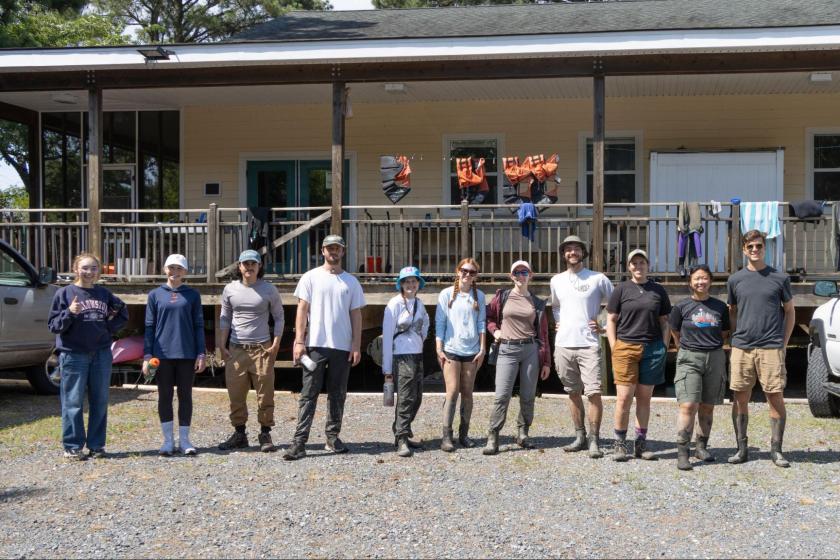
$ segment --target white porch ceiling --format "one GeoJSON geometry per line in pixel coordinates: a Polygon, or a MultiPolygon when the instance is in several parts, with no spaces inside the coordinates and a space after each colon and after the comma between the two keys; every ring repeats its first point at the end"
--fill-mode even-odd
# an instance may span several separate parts
{"type": "MultiPolygon", "coordinates": [[[[575,99],[591,97],[592,81],[586,78],[408,82],[403,93],[386,92],[383,83],[351,84],[350,100],[353,104],[452,101],[575,99]]],[[[830,82],[811,82],[810,73],[746,74],[606,77],[607,97],[696,96],[840,93],[840,72],[834,72],[830,82]]],[[[104,92],[104,110],[144,110],[177,109],[193,106],[298,104],[325,104],[331,101],[331,85],[299,85],[199,88],[177,88],[122,90],[108,90],[104,92]]],[[[38,111],[86,110],[87,94],[83,91],[66,92],[0,92],[0,101],[38,111]]]]}

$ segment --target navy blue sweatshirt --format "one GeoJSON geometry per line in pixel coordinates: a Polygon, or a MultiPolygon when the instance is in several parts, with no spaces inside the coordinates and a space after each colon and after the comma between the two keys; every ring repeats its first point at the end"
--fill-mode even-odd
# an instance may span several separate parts
{"type": "Polygon", "coordinates": [[[144,339],[144,352],[145,360],[155,356],[160,359],[194,359],[205,353],[204,322],[200,294],[194,289],[183,284],[176,289],[163,285],[150,292],[147,299],[144,339]]]}
{"type": "Polygon", "coordinates": [[[96,285],[88,289],[72,284],[60,288],[54,296],[48,320],[48,325],[51,332],[56,334],[56,347],[61,352],[92,352],[109,347],[112,342],[112,336],[124,326],[128,319],[128,311],[126,305],[106,288],[96,285]],[[83,307],[77,315],[70,313],[69,308],[75,297],[83,307]]]}

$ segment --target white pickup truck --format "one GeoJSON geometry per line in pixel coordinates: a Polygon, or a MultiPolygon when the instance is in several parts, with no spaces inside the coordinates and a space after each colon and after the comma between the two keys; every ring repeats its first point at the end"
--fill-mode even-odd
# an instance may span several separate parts
{"type": "Polygon", "coordinates": [[[813,415],[817,417],[840,417],[840,295],[836,281],[820,281],[815,283],[813,293],[818,296],[831,298],[815,310],[810,323],[810,343],[808,349],[808,361],[806,390],[809,406],[813,415]]]}
{"type": "Polygon", "coordinates": [[[51,358],[55,337],[48,329],[47,322],[53,296],[57,289],[53,284],[56,279],[56,273],[47,267],[37,271],[31,263],[5,241],[0,240],[0,372],[13,370],[23,371],[36,392],[43,394],[58,394],[59,386],[50,379],[51,358]]]}

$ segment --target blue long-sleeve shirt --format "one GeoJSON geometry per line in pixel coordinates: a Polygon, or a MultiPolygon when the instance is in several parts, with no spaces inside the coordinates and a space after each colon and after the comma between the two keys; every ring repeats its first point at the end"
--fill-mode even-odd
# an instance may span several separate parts
{"type": "Polygon", "coordinates": [[[146,306],[144,340],[144,358],[148,359],[154,356],[160,359],[192,359],[205,354],[204,321],[200,295],[195,289],[182,284],[176,289],[163,285],[149,293],[146,306]]]}
{"type": "Polygon", "coordinates": [[[443,341],[444,351],[461,356],[468,356],[476,354],[480,351],[480,335],[486,331],[486,314],[485,295],[481,290],[477,290],[478,311],[474,306],[475,301],[472,290],[468,293],[459,292],[450,309],[449,302],[455,288],[449,287],[440,292],[435,319],[435,337],[443,341]]]}
{"type": "Polygon", "coordinates": [[[54,296],[48,320],[49,330],[56,335],[56,347],[61,352],[92,352],[111,346],[112,336],[124,326],[128,319],[128,311],[126,305],[106,288],[95,284],[92,288],[85,288],[72,284],[60,288],[54,296]],[[68,309],[76,297],[83,308],[75,316],[68,309]]]}

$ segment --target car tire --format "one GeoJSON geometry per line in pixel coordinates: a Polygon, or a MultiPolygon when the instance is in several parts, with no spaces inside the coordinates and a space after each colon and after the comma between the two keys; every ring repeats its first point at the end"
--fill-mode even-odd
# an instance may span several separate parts
{"type": "Polygon", "coordinates": [[[57,357],[57,353],[51,353],[49,357],[42,366],[32,366],[26,369],[26,375],[27,379],[37,394],[44,395],[58,395],[60,391],[60,385],[52,381],[51,376],[52,371],[58,367],[57,357]]]}
{"type": "Polygon", "coordinates": [[[828,392],[823,385],[828,379],[828,374],[829,370],[820,348],[814,347],[809,354],[806,378],[806,394],[809,406],[813,416],[818,417],[835,417],[840,416],[840,405],[835,397],[828,392]]]}

